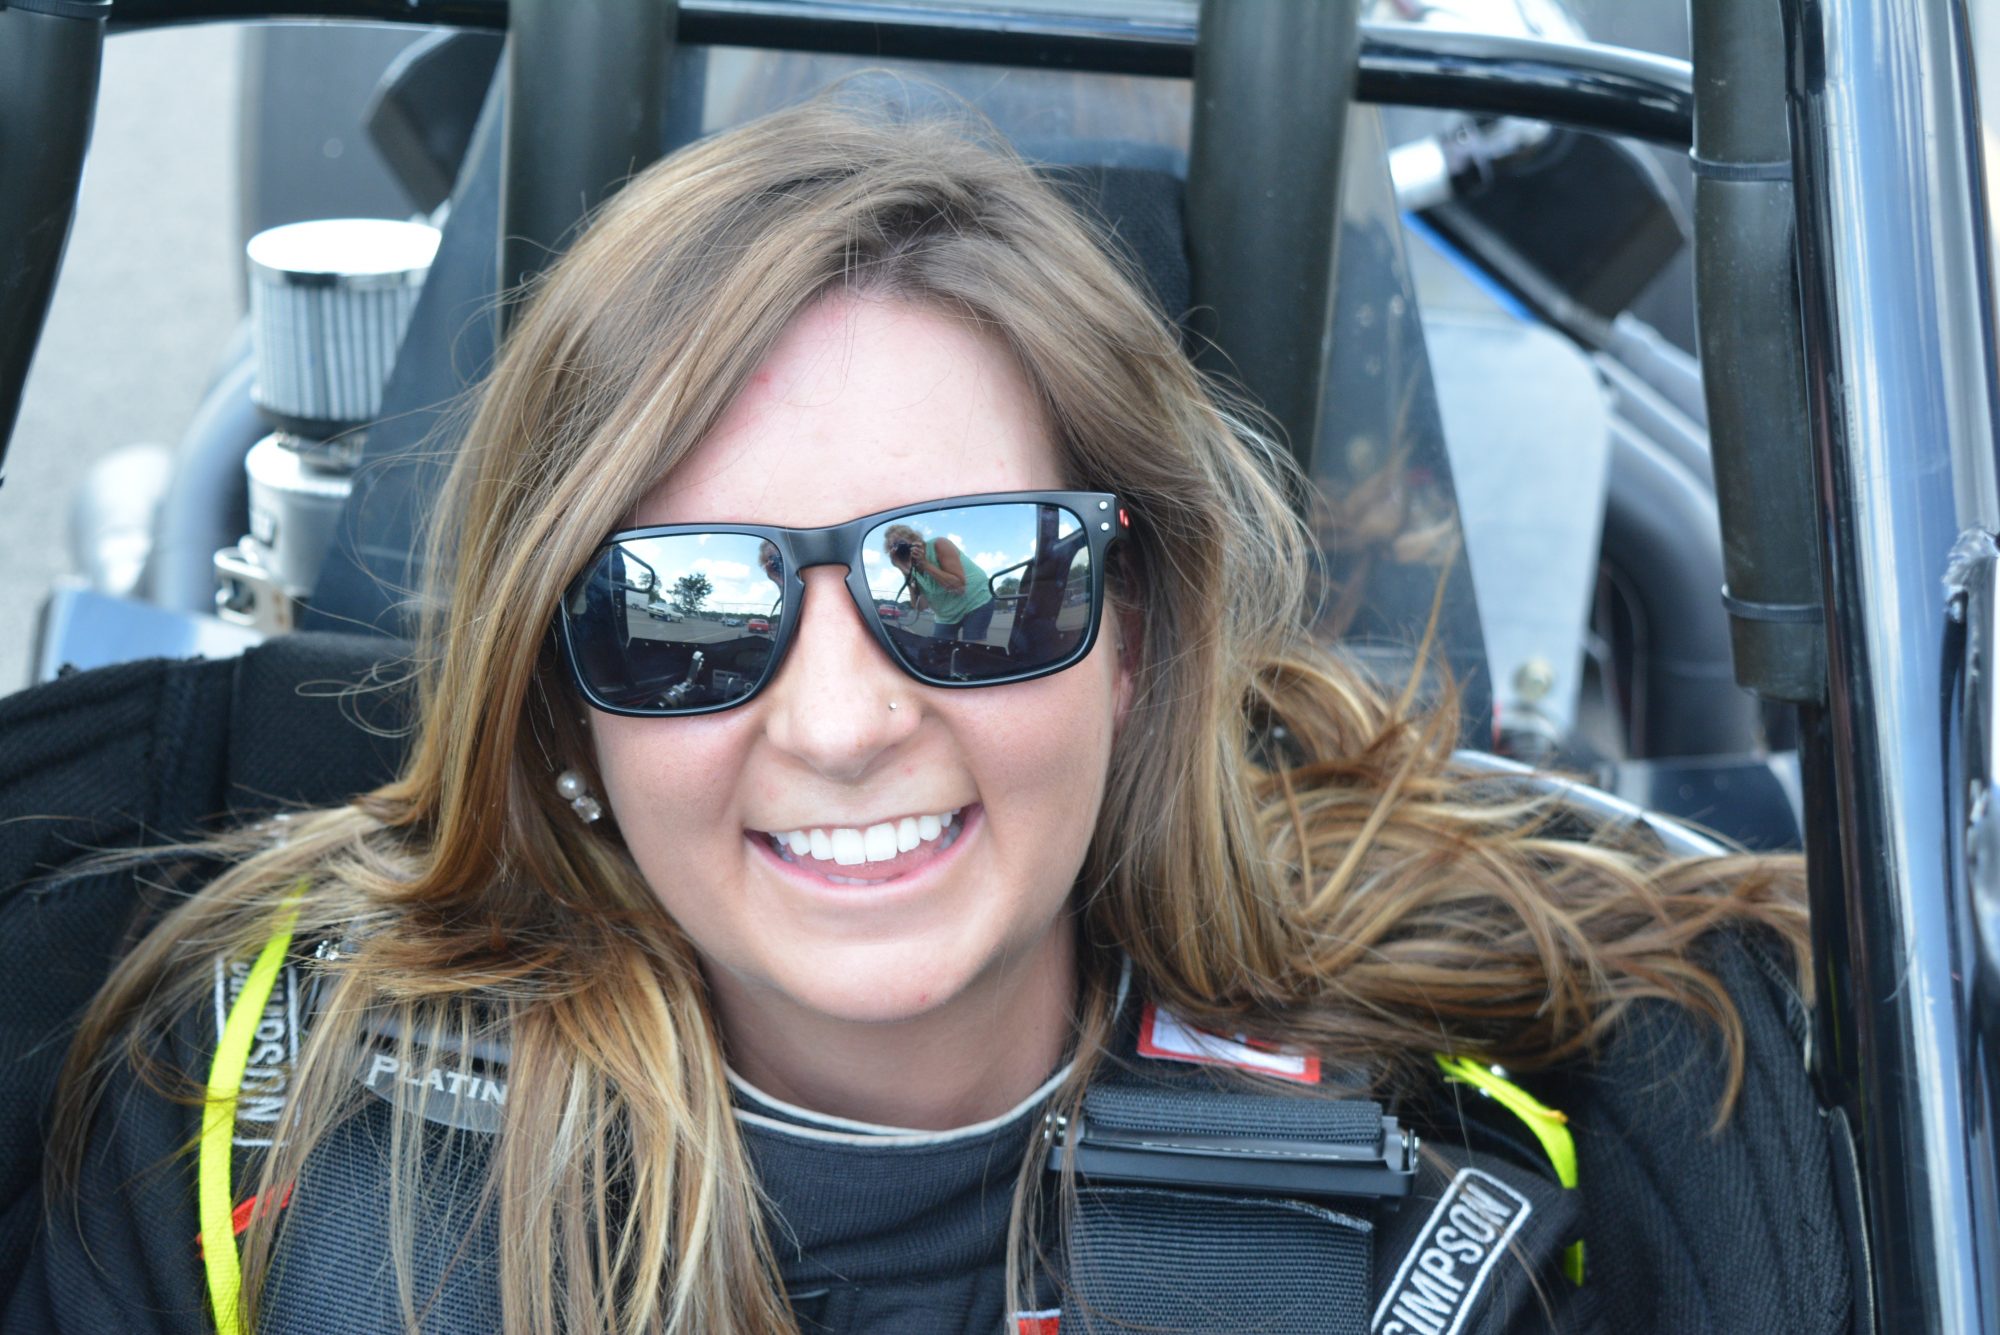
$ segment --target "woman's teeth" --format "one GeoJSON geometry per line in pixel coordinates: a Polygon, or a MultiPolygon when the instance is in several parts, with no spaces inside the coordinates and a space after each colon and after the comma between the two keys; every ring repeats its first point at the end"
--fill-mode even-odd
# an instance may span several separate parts
{"type": "Polygon", "coordinates": [[[846,866],[888,861],[928,843],[941,840],[939,851],[955,842],[959,828],[957,823],[958,809],[942,813],[908,817],[863,828],[849,827],[819,827],[767,834],[777,852],[788,861],[798,862],[806,858],[846,866]]]}

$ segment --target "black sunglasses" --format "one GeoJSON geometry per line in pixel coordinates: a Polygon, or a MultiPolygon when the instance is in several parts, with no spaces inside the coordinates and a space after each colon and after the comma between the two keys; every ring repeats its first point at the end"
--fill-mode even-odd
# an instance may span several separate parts
{"type": "Polygon", "coordinates": [[[1106,554],[1130,527],[1117,496],[1100,492],[1031,491],[955,497],[900,507],[829,527],[806,529],[728,523],[647,527],[613,533],[567,589],[557,618],[566,661],[588,703],[613,714],[656,717],[711,713],[745,703],[775,675],[797,627],[804,591],[801,571],[817,565],[844,565],[848,590],[890,660],[919,682],[948,687],[1003,685],[1055,673],[1085,658],[1097,637],[1104,599],[1106,554]]]}

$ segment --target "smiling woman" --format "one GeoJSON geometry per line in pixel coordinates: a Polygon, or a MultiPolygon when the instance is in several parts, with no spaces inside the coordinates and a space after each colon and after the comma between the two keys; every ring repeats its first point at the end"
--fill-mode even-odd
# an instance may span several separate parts
{"type": "MultiPolygon", "coordinates": [[[[590,723],[596,761],[634,862],[698,950],[733,1065],[769,1093],[827,1113],[908,1127],[944,1128],[982,1121],[1016,1103],[1056,1068],[1067,1041],[1074,984],[1073,935],[1063,916],[1101,805],[1113,734],[1131,691],[1115,631],[1068,670],[1000,690],[945,690],[873,644],[871,595],[856,600],[842,584],[852,568],[829,562],[797,571],[804,586],[767,687],[728,712],[672,722],[599,713],[590,723]],[[988,1028],[1018,1037],[1004,1052],[971,1040],[988,1028]]],[[[643,526],[750,521],[813,529],[927,499],[941,477],[1000,493],[1062,488],[1065,470],[1044,411],[1005,341],[957,316],[863,288],[823,296],[783,330],[748,383],[689,455],[638,502],[631,518],[643,526]]]]}
{"type": "MultiPolygon", "coordinates": [[[[1740,1095],[1765,1126],[1806,1099],[1797,1065],[1758,1054],[1804,929],[1792,864],[1740,858],[1681,862],[1451,759],[1452,711],[1418,715],[1384,700],[1303,633],[1307,555],[1282,458],[1193,371],[1171,327],[1079,218],[1019,160],[960,121],[896,116],[844,95],[708,139],[632,180],[537,288],[484,391],[444,508],[419,726],[401,778],[348,806],[253,829],[204,852],[227,863],[129,954],[86,1018],[65,1078],[52,1192],[41,1303],[77,1284],[124,1329],[221,1327],[624,1332],[1203,1330],[1593,1329],[1577,1237],[1620,1209],[1575,1189],[1579,1162],[1608,1153],[1489,1064],[1574,1080],[1641,1019],[1657,1052],[1703,1018],[1689,1120],[1632,1138],[1686,1163],[1740,1095]],[[143,1173],[198,1138],[202,1260],[174,1253],[141,1296],[86,1278],[91,1240],[141,1208],[143,1173]],[[100,1110],[165,1088],[206,1103],[151,1139],[100,1110]],[[242,1134],[245,1093],[260,1091],[275,1122],[242,1134]],[[1463,1083],[1494,1093],[1491,1111],[1465,1107],[1463,1083]]],[[[1641,1283],[1650,1259],[1610,1247],[1608,1283],[1641,1283]]],[[[1824,1151],[1799,1150],[1800,1175],[1824,1194],[1824,1151]]]]}

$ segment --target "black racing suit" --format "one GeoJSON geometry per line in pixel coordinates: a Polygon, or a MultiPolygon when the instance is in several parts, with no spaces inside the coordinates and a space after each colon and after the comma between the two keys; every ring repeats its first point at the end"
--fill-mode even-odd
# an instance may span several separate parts
{"type": "MultiPolygon", "coordinates": [[[[1636,1025],[1648,1088],[1614,1062],[1554,1088],[1608,1112],[1599,1128],[1572,1109],[1584,1170],[1579,1190],[1567,1192],[1513,1117],[1465,1090],[1440,1084],[1432,1107],[1397,1109],[1427,1136],[1415,1194],[1398,1208],[1372,1211],[1376,1236],[1368,1328],[1377,1335],[1506,1335],[1534,1331],[1781,1331],[1818,1335],[1846,1329],[1846,1267],[1826,1189],[1824,1145],[1796,1113],[1804,1086],[1795,1051],[1755,1062],[1736,1126],[1750,1124],[1749,1141],[1705,1137],[1713,1085],[1710,1068],[1674,1070],[1664,1034],[1689,1028],[1681,1012],[1662,1006],[1636,1025]],[[1761,1194],[1727,1199],[1726,1217],[1758,1226],[1709,1238],[1690,1207],[1744,1187],[1761,1194]],[[1587,1281],[1578,1289],[1560,1271],[1562,1249],[1580,1236],[1589,1244],[1587,1281]],[[1777,1118],[1791,1159],[1778,1165],[1758,1136],[1777,1118]],[[1756,1180],[1715,1184],[1698,1180],[1721,1172],[1756,1180]],[[1600,1206],[1592,1206],[1593,1170],[1601,1175],[1600,1206]],[[1591,1082],[1635,1096],[1622,1103],[1591,1082]],[[1732,1168],[1747,1150],[1759,1168],[1732,1168]],[[1683,1192],[1676,1165],[1697,1180],[1683,1192]],[[1771,1218],[1788,1230],[1772,1244],[1771,1218]],[[1634,1196],[1640,1178],[1657,1197],[1634,1196]]],[[[1041,1107],[1032,1102],[995,1122],[958,1132],[911,1136],[824,1119],[738,1087],[739,1119],[770,1205],[770,1232],[786,1290],[805,1330],[921,1335],[1051,1329],[1019,1320],[1004,1294],[1005,1239],[1016,1174],[1025,1153],[1040,1153],[1041,1107]]],[[[98,1114],[74,1198],[47,1203],[32,1189],[0,1215],[9,1236],[34,1238],[19,1275],[6,1275],[0,1335],[211,1331],[198,1248],[192,1145],[200,1112],[126,1076],[114,1081],[98,1114]]],[[[389,1105],[365,1098],[363,1112],[340,1127],[297,1182],[261,1312],[264,1333],[404,1330],[387,1251],[389,1105]]],[[[416,1309],[426,1332],[489,1331],[498,1327],[493,1271],[497,1225],[476,1201],[486,1142],[481,1134],[437,1127],[427,1181],[447,1185],[417,1202],[416,1309]]],[[[219,1022],[204,1013],[162,1040],[158,1056],[166,1066],[204,1078],[219,1022]]],[[[1044,1275],[1034,1299],[1042,1314],[1066,1307],[1060,1284],[1044,1275]]],[[[239,1111],[238,1135],[256,1140],[255,1114],[275,1106],[268,1098],[239,1111]]],[[[1201,1293],[1186,1294],[1187,1329],[1200,1330],[1201,1293]]],[[[1269,1285],[1282,1306],[1282,1277],[1246,1276],[1269,1285]]],[[[381,1068],[362,1061],[355,1077],[367,1084],[381,1068]]],[[[232,975],[217,969],[218,1012],[232,975]]],[[[1085,1327],[1072,1308],[1063,1335],[1085,1327]]]]}

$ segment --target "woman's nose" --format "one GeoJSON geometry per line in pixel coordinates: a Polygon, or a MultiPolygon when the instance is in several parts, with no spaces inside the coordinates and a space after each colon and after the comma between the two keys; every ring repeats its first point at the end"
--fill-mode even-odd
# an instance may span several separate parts
{"type": "Polygon", "coordinates": [[[800,616],[784,662],[767,689],[766,732],[772,743],[828,778],[847,782],[862,777],[917,726],[919,711],[912,682],[887,657],[850,596],[840,567],[818,567],[801,573],[806,589],[800,616]]]}

